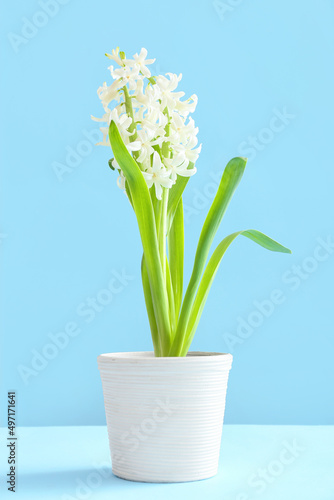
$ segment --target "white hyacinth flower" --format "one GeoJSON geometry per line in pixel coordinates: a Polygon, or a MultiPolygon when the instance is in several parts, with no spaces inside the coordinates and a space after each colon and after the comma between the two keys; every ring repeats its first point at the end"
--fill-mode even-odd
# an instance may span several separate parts
{"type": "MultiPolygon", "coordinates": [[[[118,187],[124,191],[125,191],[125,180],[126,182],[124,175],[120,169],[119,171],[119,175],[117,179],[117,183],[118,187]]],[[[116,163],[114,160],[113,164],[113,166],[115,162],[116,163]]]]}
{"type": "Polygon", "coordinates": [[[175,108],[180,114],[182,116],[187,117],[189,113],[193,113],[195,110],[197,105],[198,99],[198,98],[194,93],[190,98],[185,101],[177,101],[176,104],[175,108]]]}
{"type": "Polygon", "coordinates": [[[146,171],[143,172],[143,175],[146,180],[147,184],[149,188],[154,184],[156,196],[158,200],[162,200],[162,187],[169,188],[173,185],[173,181],[170,178],[170,171],[167,170],[161,161],[159,154],[155,151],[153,154],[153,159],[152,166],[147,167],[146,171]]]}
{"type": "Polygon", "coordinates": [[[105,81],[102,86],[98,88],[97,92],[105,110],[106,110],[109,104],[112,100],[117,100],[118,102],[120,98],[119,91],[122,86],[122,82],[118,80],[116,80],[109,86],[108,87],[105,81]]]}
{"type": "Polygon", "coordinates": [[[141,144],[140,153],[137,159],[138,163],[144,163],[148,161],[154,152],[153,146],[160,145],[160,147],[163,140],[162,138],[155,139],[154,141],[155,131],[149,128],[147,129],[142,129],[138,131],[138,138],[141,144]]]}
{"type": "Polygon", "coordinates": [[[110,72],[113,78],[121,82],[122,86],[129,85],[129,90],[134,90],[136,87],[136,79],[141,78],[138,67],[123,66],[114,70],[113,66],[109,66],[110,72]]]}
{"type": "Polygon", "coordinates": [[[133,56],[133,60],[126,60],[124,61],[126,65],[133,66],[137,67],[137,68],[144,76],[148,78],[152,76],[149,70],[146,66],[154,63],[156,59],[146,59],[147,55],[147,50],[143,47],[139,55],[137,53],[133,56]]]}
{"type": "Polygon", "coordinates": [[[197,160],[201,149],[201,144],[199,147],[195,148],[198,142],[196,137],[192,137],[186,145],[179,145],[173,146],[176,152],[176,156],[175,161],[177,162],[185,168],[187,168],[190,162],[194,164],[197,160]]]}
{"type": "MultiPolygon", "coordinates": [[[[106,54],[118,67],[110,66],[109,70],[114,81],[109,86],[105,82],[98,90],[98,94],[104,109],[104,115],[100,118],[91,117],[94,121],[101,122],[102,141],[98,144],[110,147],[109,134],[109,126],[112,120],[116,125],[127,149],[139,166],[149,188],[154,185],[157,199],[161,200],[164,189],[170,189],[179,177],[190,177],[196,173],[195,163],[198,158],[201,148],[198,144],[197,137],[198,129],[195,125],[194,121],[189,115],[195,110],[197,103],[197,95],[192,95],[189,99],[181,100],[185,93],[177,89],[182,76],[171,73],[152,77],[148,66],[154,63],[156,59],[148,59],[147,50],[143,48],[129,60],[118,48],[112,50],[111,54],[106,54]]],[[[121,189],[125,190],[126,181],[120,166],[113,159],[113,166],[120,172],[117,183],[121,189]]]]}
{"type": "Polygon", "coordinates": [[[171,142],[175,144],[186,144],[191,138],[196,137],[199,129],[195,127],[194,122],[190,117],[187,124],[185,121],[178,113],[174,112],[172,115],[171,124],[171,133],[170,131],[171,142]]]}
{"type": "Polygon", "coordinates": [[[176,157],[175,159],[165,159],[164,162],[170,172],[170,177],[173,182],[177,181],[177,176],[188,177],[194,175],[197,171],[196,167],[190,168],[188,168],[189,162],[187,166],[185,162],[180,163],[180,158],[176,157]]]}
{"type": "Polygon", "coordinates": [[[116,49],[112,49],[112,53],[110,54],[107,53],[106,56],[110,59],[114,60],[119,66],[122,66],[124,64],[119,54],[120,53],[119,48],[118,46],[116,49]]]}
{"type": "Polygon", "coordinates": [[[118,109],[114,108],[110,114],[110,117],[109,124],[112,119],[115,122],[123,138],[128,137],[133,134],[132,133],[128,131],[128,130],[131,125],[132,121],[131,117],[129,117],[127,113],[124,113],[120,115],[118,113],[118,109]]]}
{"type": "Polygon", "coordinates": [[[176,74],[169,73],[166,75],[170,78],[167,78],[161,75],[157,76],[156,80],[157,84],[160,89],[161,93],[161,105],[162,109],[167,108],[170,113],[175,109],[176,103],[180,98],[184,96],[184,92],[174,92],[178,84],[182,77],[182,75],[177,76],[176,74]]]}

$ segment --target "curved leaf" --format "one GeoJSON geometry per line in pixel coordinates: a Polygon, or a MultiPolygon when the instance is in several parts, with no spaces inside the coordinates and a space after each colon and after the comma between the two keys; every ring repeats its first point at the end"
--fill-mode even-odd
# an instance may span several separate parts
{"type": "Polygon", "coordinates": [[[194,298],[202,275],[212,242],[231,199],[242,177],[246,165],[247,159],[239,157],[236,157],[229,161],[223,173],[217,192],[204,223],[200,236],[194,262],[193,270],[185,296],[174,341],[170,353],[171,356],[178,352],[186,331],[189,318],[194,298]]]}
{"type": "Polygon", "coordinates": [[[160,262],[157,234],[154,213],[150,194],[146,182],[138,165],[128,151],[121,137],[114,121],[111,121],[109,129],[109,137],[112,149],[117,162],[120,166],[130,189],[133,207],[136,215],[145,257],[145,261],[150,285],[154,311],[158,328],[161,345],[164,352],[168,352],[171,340],[171,335],[168,312],[168,301],[167,294],[160,262]]]}
{"type": "Polygon", "coordinates": [[[180,351],[181,355],[185,356],[190,346],[203,310],[208,294],[215,276],[218,270],[221,261],[229,245],[240,235],[245,236],[268,250],[283,253],[291,253],[291,251],[266,235],[256,230],[246,230],[242,231],[236,232],[224,238],[215,250],[210,259],[205,270],[197,292],[196,297],[191,312],[187,328],[184,345],[182,347],[180,351]]]}

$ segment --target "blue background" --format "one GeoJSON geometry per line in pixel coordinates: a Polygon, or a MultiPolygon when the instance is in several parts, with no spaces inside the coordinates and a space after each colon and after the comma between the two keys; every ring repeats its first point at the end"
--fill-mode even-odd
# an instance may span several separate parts
{"type": "Polygon", "coordinates": [[[119,45],[129,56],[146,46],[151,57],[157,57],[154,72],[183,72],[181,90],[200,97],[195,119],[203,149],[198,162],[198,172],[189,184],[184,199],[186,210],[186,276],[189,277],[197,239],[211,200],[216,176],[231,157],[248,152],[251,159],[217,237],[240,229],[257,228],[293,249],[293,256],[269,253],[246,240],[237,240],[225,257],[209,297],[192,349],[232,352],[235,358],[230,377],[226,423],[291,424],[333,424],[334,399],[329,395],[333,384],[333,248],[319,252],[319,239],[334,238],[333,217],[333,100],[334,74],[332,70],[334,1],[225,1],[224,6],[205,1],[133,2],[63,2],[53,17],[40,15],[41,3],[23,0],[5,4],[1,32],[3,78],[1,84],[2,110],[2,220],[1,224],[2,282],[2,391],[17,390],[19,425],[96,425],[105,423],[102,391],[95,357],[102,352],[152,350],[149,329],[141,288],[140,273],[141,248],[135,218],[107,163],[112,154],[107,148],[91,147],[84,134],[97,129],[89,114],[100,116],[103,112],[95,90],[109,77],[104,53],[119,45]],[[50,343],[49,333],[63,332],[66,324],[75,322],[79,331],[58,354],[23,379],[19,372],[32,366],[33,358],[50,343]],[[76,309],[90,298],[100,297],[114,272],[131,276],[123,290],[93,315],[81,316],[76,309]],[[266,318],[255,313],[254,301],[263,302],[271,297],[278,289],[283,299],[266,318]],[[240,319],[258,322],[245,339],[238,334],[240,319]],[[278,111],[289,115],[277,130],[270,131],[278,111]],[[79,151],[75,168],[65,161],[69,148],[79,151]],[[55,161],[68,167],[60,182],[55,173],[55,161]],[[28,28],[26,19],[40,26],[28,28]]]}

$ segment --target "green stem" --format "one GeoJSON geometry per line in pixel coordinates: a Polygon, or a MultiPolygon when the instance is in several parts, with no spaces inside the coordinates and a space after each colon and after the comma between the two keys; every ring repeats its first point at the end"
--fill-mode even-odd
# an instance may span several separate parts
{"type": "Polygon", "coordinates": [[[154,348],[154,352],[156,357],[160,357],[162,354],[161,338],[160,340],[156,319],[155,316],[153,303],[151,289],[147,272],[147,269],[144,256],[143,254],[141,265],[142,280],[145,302],[148,315],[151,333],[154,348]]]}
{"type": "MultiPolygon", "coordinates": [[[[184,257],[184,225],[183,206],[182,197],[180,197],[170,228],[167,232],[168,233],[167,240],[168,244],[169,266],[173,290],[174,304],[175,316],[178,321],[182,301],[183,291],[183,279],[184,257]]],[[[169,194],[169,201],[170,199],[170,192],[169,194]]]]}
{"type": "Polygon", "coordinates": [[[161,203],[161,215],[159,233],[158,237],[160,257],[161,261],[162,270],[165,284],[166,284],[166,248],[167,226],[167,218],[168,196],[168,189],[163,187],[163,191],[161,203]]]}
{"type": "Polygon", "coordinates": [[[166,280],[167,292],[169,304],[169,312],[171,328],[172,336],[172,341],[176,328],[176,321],[175,306],[175,302],[173,288],[170,270],[168,260],[166,257],[166,280]]]}
{"type": "MultiPolygon", "coordinates": [[[[165,158],[169,158],[170,156],[170,149],[169,151],[170,142],[168,141],[164,141],[162,145],[162,154],[165,158]]],[[[169,137],[170,133],[170,116],[167,107],[164,110],[164,114],[167,116],[168,120],[168,121],[165,127],[166,137],[169,137]]]]}
{"type": "MultiPolygon", "coordinates": [[[[134,114],[133,109],[131,97],[128,90],[127,86],[124,86],[122,89],[124,93],[125,104],[126,112],[130,117],[132,121],[131,125],[129,126],[128,131],[132,134],[129,138],[130,142],[134,142],[137,139],[138,135],[136,125],[134,118],[134,114]]],[[[135,151],[133,152],[133,156],[136,160],[139,156],[139,152],[135,151]]]]}

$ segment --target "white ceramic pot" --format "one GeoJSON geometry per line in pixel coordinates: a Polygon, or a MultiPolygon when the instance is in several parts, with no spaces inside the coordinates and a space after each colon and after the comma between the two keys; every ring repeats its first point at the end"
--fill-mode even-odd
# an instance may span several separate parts
{"type": "Polygon", "coordinates": [[[116,476],[129,480],[149,482],[179,482],[200,480],[214,476],[217,472],[225,404],[228,377],[232,362],[232,354],[192,352],[185,357],[154,357],[153,352],[105,353],[97,358],[102,381],[113,472],[116,476]]]}

